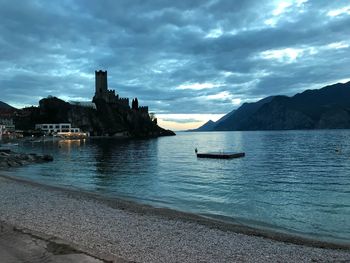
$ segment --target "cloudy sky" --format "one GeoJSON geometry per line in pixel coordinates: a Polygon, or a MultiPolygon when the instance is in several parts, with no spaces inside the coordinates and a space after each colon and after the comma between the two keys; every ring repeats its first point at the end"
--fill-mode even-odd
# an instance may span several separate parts
{"type": "Polygon", "coordinates": [[[55,1],[37,0],[0,0],[0,100],[18,107],[38,104],[38,100],[49,95],[57,96],[65,100],[89,101],[94,93],[94,70],[99,69],[108,70],[109,87],[116,90],[122,97],[138,97],[140,104],[150,106],[150,111],[155,112],[163,126],[175,129],[180,129],[198,126],[210,118],[214,120],[245,102],[251,102],[270,95],[291,95],[309,88],[319,88],[327,84],[350,80],[350,0],[306,0],[274,1],[250,0],[109,0],[59,0],[55,1]]]}

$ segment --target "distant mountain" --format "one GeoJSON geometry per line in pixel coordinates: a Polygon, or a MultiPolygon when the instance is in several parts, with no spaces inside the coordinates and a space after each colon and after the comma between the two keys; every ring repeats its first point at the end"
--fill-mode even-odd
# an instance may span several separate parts
{"type": "Polygon", "coordinates": [[[210,120],[203,125],[196,129],[189,130],[187,130],[191,132],[194,131],[198,132],[211,131],[213,130],[216,124],[214,121],[210,120]]]}
{"type": "Polygon", "coordinates": [[[0,109],[7,109],[14,110],[15,108],[4,102],[0,101],[0,109]]]}
{"type": "Polygon", "coordinates": [[[240,126],[245,126],[249,119],[259,108],[265,104],[270,102],[274,97],[272,96],[263,99],[257,102],[251,103],[244,103],[243,105],[233,112],[231,112],[223,117],[224,119],[220,121],[219,120],[216,126],[215,126],[213,130],[218,130],[222,131],[229,130],[238,130],[240,126]]]}
{"type": "Polygon", "coordinates": [[[214,122],[211,120],[210,120],[198,128],[196,129],[186,130],[189,132],[194,132],[209,131],[213,131],[216,126],[220,123],[224,121],[232,115],[236,110],[232,110],[232,111],[220,118],[218,121],[214,122]]]}
{"type": "Polygon", "coordinates": [[[350,128],[350,82],[345,83],[339,83],[327,86],[317,90],[307,90],[292,97],[284,96],[271,96],[253,103],[245,103],[236,110],[231,111],[216,122],[210,121],[197,129],[190,131],[220,131],[243,130],[279,130],[302,129],[337,129],[350,128]]]}
{"type": "Polygon", "coordinates": [[[234,110],[233,110],[219,119],[220,120],[216,121],[216,125],[217,125],[222,122],[229,118],[231,116],[235,113],[236,109],[234,110]]]}
{"type": "Polygon", "coordinates": [[[236,110],[232,115],[216,125],[213,130],[221,131],[236,130],[278,130],[301,129],[325,129],[350,128],[350,82],[344,84],[340,83],[328,86],[318,90],[307,90],[292,97],[282,96],[275,96],[266,98],[254,103],[246,103],[236,110]]]}

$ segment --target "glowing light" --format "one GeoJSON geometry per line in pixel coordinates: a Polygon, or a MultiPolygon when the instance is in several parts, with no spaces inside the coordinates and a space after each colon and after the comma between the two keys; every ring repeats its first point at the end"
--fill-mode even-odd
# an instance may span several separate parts
{"type": "Polygon", "coordinates": [[[335,42],[333,43],[332,43],[326,46],[329,48],[332,49],[339,49],[348,48],[349,46],[349,44],[345,42],[335,42]]]}
{"type": "Polygon", "coordinates": [[[298,57],[302,55],[303,51],[303,49],[285,48],[287,49],[273,50],[268,50],[261,53],[261,57],[265,59],[272,59],[276,60],[280,62],[284,62],[291,63],[296,61],[298,57]]]}
{"type": "Polygon", "coordinates": [[[237,106],[241,104],[241,99],[236,97],[228,91],[223,91],[216,94],[209,95],[203,96],[198,97],[203,100],[218,100],[227,101],[231,101],[232,105],[237,106]]]}
{"type": "Polygon", "coordinates": [[[287,11],[285,10],[293,4],[289,2],[280,2],[277,6],[273,11],[272,14],[275,16],[277,16],[285,12],[287,11]]]}
{"type": "Polygon", "coordinates": [[[221,86],[219,84],[209,83],[192,83],[190,84],[183,84],[177,87],[176,89],[184,90],[186,89],[197,90],[210,89],[221,86]]]}
{"type": "Polygon", "coordinates": [[[234,73],[229,71],[223,71],[219,73],[221,74],[225,77],[228,77],[234,75],[234,73]]]}
{"type": "Polygon", "coordinates": [[[233,96],[227,91],[223,91],[221,92],[216,94],[210,95],[205,96],[206,99],[209,100],[227,100],[225,99],[230,98],[233,96]]]}
{"type": "Polygon", "coordinates": [[[334,17],[345,14],[350,15],[350,6],[348,6],[338,9],[332,10],[327,13],[327,16],[334,17]]]}
{"type": "Polygon", "coordinates": [[[157,114],[157,117],[158,123],[161,127],[169,129],[176,131],[192,129],[198,128],[209,120],[216,121],[226,114],[157,114]]]}
{"type": "Polygon", "coordinates": [[[223,35],[223,32],[221,28],[217,28],[212,30],[204,37],[209,38],[218,38],[223,35]]]}
{"type": "Polygon", "coordinates": [[[271,17],[265,20],[264,19],[264,24],[271,27],[275,27],[277,23],[281,20],[283,20],[283,14],[289,12],[299,12],[299,13],[303,12],[303,4],[309,0],[291,0],[287,1],[279,2],[276,7],[272,10],[271,17]]]}
{"type": "Polygon", "coordinates": [[[235,98],[233,99],[232,100],[232,104],[236,106],[240,105],[242,101],[240,98],[235,98]]]}
{"type": "Polygon", "coordinates": [[[346,79],[341,79],[337,81],[333,82],[336,83],[346,83],[350,81],[350,78],[344,78],[346,79]]]}
{"type": "Polygon", "coordinates": [[[274,27],[277,23],[277,19],[271,18],[264,21],[264,22],[266,25],[274,27]]]}

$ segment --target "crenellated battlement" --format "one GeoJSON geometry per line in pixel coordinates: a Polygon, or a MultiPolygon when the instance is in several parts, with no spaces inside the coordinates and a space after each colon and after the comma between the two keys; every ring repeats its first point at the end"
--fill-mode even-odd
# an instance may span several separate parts
{"type": "Polygon", "coordinates": [[[148,106],[140,106],[138,109],[139,111],[144,113],[148,113],[148,106]]]}
{"type": "Polygon", "coordinates": [[[107,76],[107,71],[99,70],[100,71],[95,71],[95,75],[103,75],[107,76]]]}
{"type": "MultiPolygon", "coordinates": [[[[97,100],[103,100],[108,103],[116,106],[119,107],[130,109],[129,98],[127,98],[119,97],[119,93],[118,95],[115,90],[109,90],[108,88],[107,77],[107,71],[99,70],[95,72],[95,94],[93,98],[93,103],[97,100]]],[[[133,110],[137,110],[141,112],[142,113],[147,113],[148,115],[148,107],[146,106],[138,107],[137,97],[135,100],[133,100],[133,110]]]]}
{"type": "Polygon", "coordinates": [[[116,92],[115,90],[109,90],[108,88],[107,75],[107,71],[99,70],[100,71],[95,71],[95,94],[93,98],[93,103],[97,100],[103,100],[108,103],[122,106],[126,108],[130,108],[129,103],[129,99],[127,98],[119,98],[119,96],[116,92]]]}
{"type": "Polygon", "coordinates": [[[128,104],[129,106],[129,98],[119,98],[118,101],[122,104],[128,104]]]}

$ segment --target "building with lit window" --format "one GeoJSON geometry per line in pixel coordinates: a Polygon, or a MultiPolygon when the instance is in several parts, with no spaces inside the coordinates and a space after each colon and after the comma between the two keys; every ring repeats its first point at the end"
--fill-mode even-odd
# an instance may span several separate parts
{"type": "Polygon", "coordinates": [[[59,123],[57,124],[36,124],[35,127],[36,130],[40,130],[47,134],[60,133],[64,132],[79,133],[81,129],[77,128],[72,128],[70,123],[59,123]]]}
{"type": "Polygon", "coordinates": [[[4,125],[0,125],[0,139],[5,131],[6,127],[5,125],[4,125]]]}

